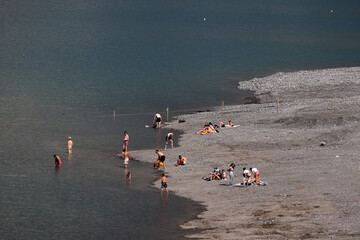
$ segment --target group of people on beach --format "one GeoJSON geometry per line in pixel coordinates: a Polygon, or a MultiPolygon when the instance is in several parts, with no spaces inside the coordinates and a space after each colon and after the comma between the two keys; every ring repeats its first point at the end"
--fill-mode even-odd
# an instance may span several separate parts
{"type": "MultiPolygon", "coordinates": [[[[260,174],[257,168],[251,168],[248,170],[245,168],[243,168],[244,185],[246,185],[246,187],[255,183],[255,186],[258,186],[260,181],[260,174]]],[[[126,179],[129,183],[131,180],[131,174],[128,168],[129,161],[130,159],[130,155],[128,151],[128,147],[130,138],[128,133],[124,130],[123,142],[122,147],[123,149],[122,154],[124,158],[123,165],[124,163],[124,169],[127,170],[126,179]]],[[[218,132],[217,128],[232,127],[235,125],[230,120],[227,125],[220,121],[220,125],[215,125],[210,122],[206,123],[201,131],[200,131],[195,134],[203,134],[215,132],[218,132]]],[[[225,169],[221,170],[215,166],[214,171],[210,172],[209,178],[204,177],[205,180],[222,180],[226,179],[226,173],[225,169]]],[[[154,168],[160,170],[162,166],[166,170],[165,163],[166,155],[159,150],[155,150],[155,154],[157,155],[157,159],[154,162],[154,168]]],[[[173,144],[174,134],[170,132],[166,135],[165,140],[165,145],[164,150],[166,150],[170,141],[171,148],[174,148],[173,144]]],[[[235,164],[233,163],[226,169],[229,173],[229,185],[232,185],[234,174],[235,164]]],[[[166,174],[162,174],[161,181],[161,196],[164,188],[168,195],[167,182],[166,174]]],[[[162,116],[157,112],[154,117],[154,127],[159,128],[161,127],[162,116]]],[[[181,166],[186,165],[187,161],[186,157],[179,155],[179,156],[174,166],[181,166]]],[[[67,148],[69,155],[72,154],[73,144],[72,138],[69,135],[68,139],[67,148]]],[[[59,156],[55,154],[54,156],[56,168],[61,166],[61,160],[59,156]]]]}
{"type": "MultiPolygon", "coordinates": [[[[256,168],[251,168],[248,170],[245,166],[243,169],[243,185],[247,187],[252,185],[259,186],[260,184],[260,173],[258,169],[256,168]]],[[[226,180],[226,173],[224,169],[220,170],[218,167],[214,167],[213,171],[209,173],[209,177],[204,177],[203,179],[207,181],[216,180],[226,180]]],[[[234,170],[236,166],[233,162],[227,169],[229,173],[229,185],[232,185],[234,177],[234,170]]]]}
{"type": "Polygon", "coordinates": [[[224,124],[221,120],[219,125],[213,124],[210,122],[206,122],[203,127],[203,129],[195,133],[198,134],[203,135],[209,133],[219,132],[218,128],[233,127],[235,126],[229,119],[228,124],[224,124]]]}

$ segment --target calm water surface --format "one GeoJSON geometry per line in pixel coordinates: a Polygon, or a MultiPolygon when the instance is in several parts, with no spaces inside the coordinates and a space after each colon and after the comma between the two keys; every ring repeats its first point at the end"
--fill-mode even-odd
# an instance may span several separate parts
{"type": "Polygon", "coordinates": [[[343,1],[308,0],[296,1],[275,0],[215,1],[122,1],[106,0],[45,1],[3,0],[0,4],[0,135],[0,239],[154,239],[178,239],[183,233],[176,225],[193,217],[199,210],[199,206],[187,200],[170,195],[166,202],[160,199],[158,191],[149,187],[150,182],[160,176],[146,164],[132,162],[130,168],[134,177],[132,185],[126,185],[120,160],[113,156],[121,149],[122,132],[126,129],[130,135],[130,152],[134,149],[163,147],[165,132],[143,127],[151,124],[154,113],[158,111],[165,116],[165,109],[169,106],[170,116],[196,110],[204,110],[214,105],[243,103],[247,93],[236,89],[236,82],[281,71],[350,66],[360,66],[360,2],[355,0],[343,1]],[[72,136],[75,143],[73,156],[69,160],[65,150],[67,136],[72,136]],[[53,167],[53,154],[59,154],[64,163],[58,172],[53,167]],[[117,116],[113,120],[114,109],[117,116]]]}

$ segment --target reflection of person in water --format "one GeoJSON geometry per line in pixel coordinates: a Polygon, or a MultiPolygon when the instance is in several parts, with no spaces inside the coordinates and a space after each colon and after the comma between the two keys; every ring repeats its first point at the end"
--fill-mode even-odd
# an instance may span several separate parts
{"type": "Polygon", "coordinates": [[[129,184],[131,181],[131,173],[129,170],[126,175],[126,180],[129,184]]]}

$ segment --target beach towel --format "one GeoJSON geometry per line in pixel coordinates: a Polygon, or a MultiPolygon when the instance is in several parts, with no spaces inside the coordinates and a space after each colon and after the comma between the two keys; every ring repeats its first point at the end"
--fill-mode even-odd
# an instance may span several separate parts
{"type": "MultiPolygon", "coordinates": [[[[260,186],[265,186],[269,184],[266,182],[266,181],[260,180],[259,183],[260,186]]],[[[238,183],[233,186],[243,187],[246,187],[246,183],[245,185],[242,181],[242,183],[238,183]]],[[[253,186],[257,183],[254,182],[249,185],[247,186],[253,186]]]]}

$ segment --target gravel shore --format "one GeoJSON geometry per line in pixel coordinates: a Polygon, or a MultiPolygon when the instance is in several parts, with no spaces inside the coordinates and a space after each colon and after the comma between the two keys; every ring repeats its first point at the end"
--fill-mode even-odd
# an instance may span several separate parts
{"type": "MultiPolygon", "coordinates": [[[[169,190],[173,193],[202,203],[208,209],[196,219],[183,225],[184,228],[198,228],[201,232],[187,237],[198,239],[360,239],[360,174],[359,158],[360,154],[360,67],[354,67],[287,73],[279,73],[263,78],[258,78],[239,83],[239,88],[253,90],[260,103],[225,107],[224,112],[217,107],[214,111],[178,116],[178,119],[185,119],[184,123],[174,121],[167,124],[166,128],[184,131],[179,140],[179,147],[165,151],[169,190]],[[208,176],[215,166],[225,170],[232,162],[236,164],[234,183],[242,182],[242,167],[255,167],[259,169],[261,178],[267,182],[267,186],[245,188],[236,186],[228,186],[228,180],[205,182],[201,177],[208,176]],[[219,123],[229,121],[240,126],[233,128],[221,128],[218,133],[212,133],[196,136],[195,132],[200,130],[205,122],[219,123]],[[188,158],[188,164],[180,167],[174,167],[179,154],[188,158]]],[[[156,159],[153,149],[131,152],[132,156],[141,161],[152,162],[156,159]]],[[[161,185],[156,181],[156,187],[161,185]]]]}

